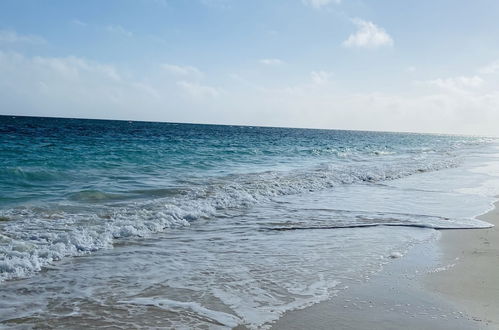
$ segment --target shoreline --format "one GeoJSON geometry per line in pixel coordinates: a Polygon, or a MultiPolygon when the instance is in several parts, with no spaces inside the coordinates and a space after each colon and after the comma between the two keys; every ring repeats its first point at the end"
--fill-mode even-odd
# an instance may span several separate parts
{"type": "Polygon", "coordinates": [[[476,320],[481,322],[484,329],[499,329],[499,206],[499,202],[495,202],[493,209],[477,218],[486,221],[495,226],[490,228],[474,230],[459,230],[444,232],[439,242],[443,254],[442,258],[445,263],[453,266],[444,271],[430,274],[424,279],[425,286],[435,292],[463,307],[470,316],[476,320]]]}
{"type": "Polygon", "coordinates": [[[328,300],[306,308],[285,313],[280,319],[271,325],[272,329],[384,329],[499,329],[499,229],[499,200],[492,209],[477,218],[492,223],[494,227],[483,229],[460,229],[439,231],[442,236],[433,244],[416,246],[403,258],[394,260],[369,281],[344,291],[328,300]]]}

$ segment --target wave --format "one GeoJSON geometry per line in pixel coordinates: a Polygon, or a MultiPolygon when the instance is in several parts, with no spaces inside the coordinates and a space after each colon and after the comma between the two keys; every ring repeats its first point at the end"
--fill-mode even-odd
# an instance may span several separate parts
{"type": "Polygon", "coordinates": [[[78,201],[91,202],[101,202],[126,199],[128,196],[123,194],[109,193],[97,190],[85,190],[73,193],[68,196],[70,200],[78,201]]]}
{"type": "MultiPolygon", "coordinates": [[[[209,180],[206,184],[188,187],[184,189],[156,191],[162,197],[147,201],[129,202],[126,206],[94,205],[85,210],[68,211],[57,207],[31,208],[13,208],[0,212],[0,217],[10,220],[1,223],[0,244],[0,280],[29,276],[50,264],[65,257],[86,254],[105,248],[112,248],[114,240],[130,237],[144,237],[173,228],[190,226],[191,222],[200,219],[210,219],[222,214],[224,210],[244,208],[268,201],[277,196],[296,194],[326,189],[340,185],[364,182],[370,183],[395,179],[423,172],[433,171],[456,166],[458,160],[452,158],[430,162],[420,159],[408,159],[395,163],[376,164],[326,165],[308,170],[285,172],[269,172],[230,176],[209,180]]],[[[84,191],[75,195],[76,198],[91,201],[109,200],[116,196],[98,191],[84,191]]]]}
{"type": "MultiPolygon", "coordinates": [[[[293,230],[309,230],[332,229],[361,228],[365,228],[381,226],[392,227],[406,227],[423,228],[443,230],[448,229],[477,229],[494,227],[490,223],[473,218],[451,218],[439,216],[420,214],[388,212],[372,212],[345,210],[326,210],[302,209],[300,211],[316,213],[320,211],[327,212],[326,214],[316,218],[312,224],[305,224],[301,221],[293,222],[289,222],[285,224],[278,223],[272,227],[263,227],[262,230],[284,231],[293,230]]],[[[299,213],[294,215],[294,218],[304,217],[304,214],[299,213]]]]}
{"type": "Polygon", "coordinates": [[[216,324],[225,328],[235,328],[243,322],[239,317],[231,314],[206,308],[197,302],[187,302],[177,301],[163,298],[151,298],[139,297],[125,301],[119,301],[120,304],[138,305],[149,306],[154,306],[169,311],[177,311],[188,310],[195,314],[205,318],[216,324]]]}
{"type": "Polygon", "coordinates": [[[24,183],[27,184],[41,183],[51,181],[56,181],[61,179],[63,174],[57,171],[44,169],[36,168],[29,169],[20,167],[7,167],[5,168],[0,168],[0,177],[1,181],[6,182],[24,183]]]}
{"type": "Polygon", "coordinates": [[[477,229],[488,228],[493,227],[493,225],[485,222],[479,222],[473,225],[469,224],[467,225],[459,224],[442,225],[420,224],[413,223],[409,224],[405,223],[381,223],[359,224],[331,226],[315,226],[295,227],[297,226],[282,227],[264,228],[268,230],[279,231],[302,230],[313,230],[336,229],[359,228],[365,228],[382,226],[391,227],[409,227],[418,228],[437,229],[441,230],[462,229],[477,229]]]}

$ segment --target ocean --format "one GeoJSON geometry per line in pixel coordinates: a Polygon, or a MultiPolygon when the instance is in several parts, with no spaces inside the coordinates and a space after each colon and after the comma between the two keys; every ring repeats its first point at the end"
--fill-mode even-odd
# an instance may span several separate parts
{"type": "Polygon", "coordinates": [[[483,228],[491,225],[475,218],[490,209],[499,194],[498,141],[492,138],[442,135],[238,126],[0,116],[0,325],[8,327],[37,327],[112,326],[124,328],[148,327],[222,329],[243,325],[250,328],[265,328],[287,311],[307,307],[369,279],[394,258],[402,257],[413,246],[438,241],[439,230],[457,228],[483,228]]]}

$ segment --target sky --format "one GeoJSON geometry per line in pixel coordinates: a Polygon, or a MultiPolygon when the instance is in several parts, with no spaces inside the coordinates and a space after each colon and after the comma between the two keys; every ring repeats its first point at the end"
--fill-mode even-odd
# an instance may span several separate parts
{"type": "Polygon", "coordinates": [[[416,1],[382,0],[41,0],[1,0],[0,5],[0,114],[224,124],[465,134],[499,136],[499,0],[422,0],[416,1]]]}

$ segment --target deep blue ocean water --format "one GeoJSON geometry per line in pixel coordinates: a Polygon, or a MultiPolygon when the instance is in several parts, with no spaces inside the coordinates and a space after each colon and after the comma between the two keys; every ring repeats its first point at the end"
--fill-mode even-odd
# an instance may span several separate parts
{"type": "MultiPolygon", "coordinates": [[[[237,324],[259,327],[279,317],[283,312],[329,298],[339,285],[364,278],[381,267],[390,253],[435,238],[434,228],[476,228],[489,225],[473,218],[490,207],[495,192],[487,189],[492,173],[479,170],[496,155],[495,140],[480,137],[328,130],[69,119],[0,116],[0,282],[4,313],[0,312],[2,322],[27,316],[33,324],[52,326],[66,317],[62,310],[75,312],[74,318],[93,317],[98,311],[121,304],[131,311],[135,306],[152,305],[168,312],[168,326],[233,326],[237,324]],[[63,288],[77,287],[78,292],[60,296],[50,284],[57,280],[63,288]],[[18,295],[19,286],[35,287],[39,294],[18,295]],[[22,306],[28,301],[36,306],[33,312],[26,311],[22,306]],[[50,302],[54,294],[62,305],[54,309],[50,302]],[[52,316],[46,319],[38,314],[48,310],[52,316]],[[72,257],[85,256],[77,265],[72,257]],[[157,288],[154,295],[149,294],[152,286],[157,288]],[[110,295],[117,298],[111,302],[106,300],[110,295]],[[103,292],[100,299],[95,287],[103,292]]],[[[122,326],[146,326],[134,319],[122,326]]],[[[110,325],[119,322],[110,316],[110,325]]]]}

